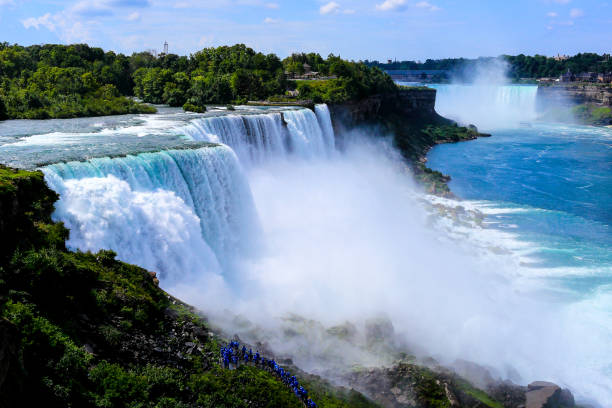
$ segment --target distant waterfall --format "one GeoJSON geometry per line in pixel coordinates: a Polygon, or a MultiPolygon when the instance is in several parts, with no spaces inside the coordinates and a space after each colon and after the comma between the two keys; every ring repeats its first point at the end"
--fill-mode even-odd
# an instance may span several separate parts
{"type": "Polygon", "coordinates": [[[329,112],[327,105],[317,105],[315,108],[316,114],[309,109],[299,109],[273,113],[241,115],[234,114],[196,119],[183,129],[186,135],[195,140],[227,144],[234,150],[243,163],[248,164],[261,162],[268,158],[277,157],[285,157],[291,154],[301,157],[313,157],[330,154],[334,147],[334,135],[329,112]]]}
{"type": "Polygon", "coordinates": [[[519,122],[535,120],[537,116],[536,105],[537,86],[511,85],[478,85],[433,85],[437,89],[436,106],[436,111],[442,115],[458,121],[463,124],[474,124],[483,128],[495,128],[516,126],[519,122]]]}
{"type": "Polygon", "coordinates": [[[63,221],[71,231],[69,246],[76,249],[87,250],[112,249],[118,253],[119,258],[162,273],[162,279],[171,280],[186,274],[204,270],[218,274],[235,256],[247,253],[259,230],[257,215],[249,187],[234,153],[226,146],[191,150],[174,150],[155,153],[146,153],[118,158],[98,158],[87,161],[53,164],[42,169],[51,188],[61,194],[54,216],[58,221],[63,221]]]}

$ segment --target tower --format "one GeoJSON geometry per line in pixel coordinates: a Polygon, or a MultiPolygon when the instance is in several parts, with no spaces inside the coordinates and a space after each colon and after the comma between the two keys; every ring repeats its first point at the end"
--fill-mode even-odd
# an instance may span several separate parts
{"type": "Polygon", "coordinates": [[[164,46],[163,50],[164,49],[163,53],[166,55],[168,54],[168,45],[167,41],[165,41],[164,46]]]}

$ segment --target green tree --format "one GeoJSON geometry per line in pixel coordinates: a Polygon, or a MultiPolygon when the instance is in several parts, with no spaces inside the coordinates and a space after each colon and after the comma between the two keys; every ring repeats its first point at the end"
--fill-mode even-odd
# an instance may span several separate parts
{"type": "Polygon", "coordinates": [[[0,96],[0,120],[4,120],[8,118],[8,115],[6,105],[2,96],[1,94],[0,96]]]}

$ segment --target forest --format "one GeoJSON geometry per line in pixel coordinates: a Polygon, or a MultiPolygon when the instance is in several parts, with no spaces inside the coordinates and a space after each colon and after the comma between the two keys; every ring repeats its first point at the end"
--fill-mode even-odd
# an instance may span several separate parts
{"type": "Polygon", "coordinates": [[[590,72],[601,73],[612,72],[612,60],[609,54],[600,55],[593,53],[580,53],[573,56],[563,59],[539,55],[531,56],[520,54],[515,56],[503,55],[497,58],[483,57],[476,59],[455,58],[441,59],[428,59],[424,62],[410,61],[399,61],[388,63],[381,63],[377,61],[363,61],[368,66],[374,66],[386,70],[442,70],[450,72],[450,76],[469,81],[471,73],[478,64],[489,63],[493,60],[500,59],[508,64],[508,76],[513,80],[519,80],[525,78],[557,77],[568,69],[574,73],[590,72]]]}
{"type": "Polygon", "coordinates": [[[325,59],[318,54],[294,54],[284,60],[273,54],[262,54],[241,44],[204,49],[189,56],[170,54],[153,55],[145,51],[128,56],[82,44],[68,45],[37,45],[26,47],[0,42],[0,119],[32,119],[63,118],[131,113],[153,113],[155,109],[151,104],[164,104],[204,112],[206,104],[241,104],[250,100],[285,99],[287,90],[299,89],[300,97],[319,102],[340,102],[361,98],[369,94],[395,92],[396,88],[391,78],[378,68],[330,55],[325,59]],[[314,70],[333,78],[325,81],[310,81],[313,85],[287,79],[290,74],[303,72],[305,62],[314,70]]]}

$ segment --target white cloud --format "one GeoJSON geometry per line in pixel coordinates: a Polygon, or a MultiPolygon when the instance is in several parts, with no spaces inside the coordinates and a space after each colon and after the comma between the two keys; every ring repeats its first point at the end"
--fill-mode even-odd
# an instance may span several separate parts
{"type": "Polygon", "coordinates": [[[376,9],[382,11],[386,11],[397,10],[405,8],[405,6],[406,0],[386,0],[382,3],[376,5],[376,9]]]}
{"type": "Polygon", "coordinates": [[[417,3],[414,5],[418,8],[421,8],[426,9],[430,11],[436,11],[440,10],[440,7],[433,5],[426,1],[422,1],[417,3]]]}
{"type": "Polygon", "coordinates": [[[279,22],[279,20],[278,19],[274,19],[269,17],[267,17],[264,19],[264,23],[269,24],[274,24],[279,22]]]}
{"type": "Polygon", "coordinates": [[[322,6],[321,6],[319,10],[320,14],[324,15],[337,12],[340,7],[340,5],[334,1],[332,1],[328,3],[322,6]]]}
{"type": "Polygon", "coordinates": [[[0,6],[11,5],[15,5],[15,1],[13,0],[0,0],[0,6]]]}
{"type": "Polygon", "coordinates": [[[275,3],[266,3],[265,6],[266,7],[270,9],[278,9],[280,7],[279,4],[275,3]]]}
{"type": "Polygon", "coordinates": [[[53,14],[47,13],[39,17],[31,17],[21,21],[24,28],[28,29],[33,28],[39,30],[41,27],[57,34],[59,38],[66,42],[91,42],[93,36],[91,32],[102,25],[102,18],[120,15],[123,20],[134,21],[140,19],[140,13],[135,10],[151,7],[151,0],[80,0],[63,10],[53,14]]]}
{"type": "Polygon", "coordinates": [[[55,24],[53,23],[54,17],[50,13],[46,13],[46,14],[40,17],[34,18],[36,17],[31,17],[22,21],[23,26],[27,29],[31,28],[40,29],[41,26],[46,28],[51,31],[55,31],[55,24]]]}
{"type": "Polygon", "coordinates": [[[62,11],[54,14],[47,13],[39,17],[31,17],[21,21],[23,26],[27,29],[32,28],[36,29],[45,28],[50,31],[55,33],[64,41],[69,43],[74,42],[88,42],[92,40],[89,29],[98,23],[95,21],[89,21],[85,24],[77,19],[74,14],[66,11],[62,11]]]}
{"type": "Polygon", "coordinates": [[[551,11],[552,12],[548,12],[547,15],[549,17],[554,18],[558,17],[558,13],[551,11]]]}
{"type": "Polygon", "coordinates": [[[571,0],[553,0],[553,2],[560,4],[567,4],[571,2],[571,0]]]}
{"type": "Polygon", "coordinates": [[[581,9],[575,8],[571,10],[570,11],[570,17],[572,18],[576,18],[584,16],[584,11],[581,9]]]}

